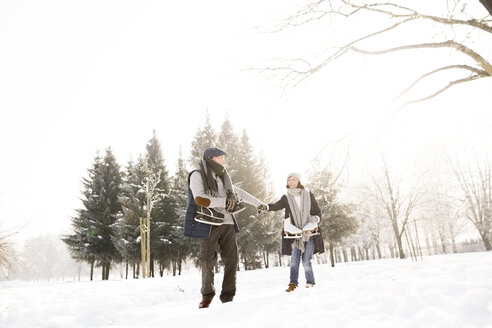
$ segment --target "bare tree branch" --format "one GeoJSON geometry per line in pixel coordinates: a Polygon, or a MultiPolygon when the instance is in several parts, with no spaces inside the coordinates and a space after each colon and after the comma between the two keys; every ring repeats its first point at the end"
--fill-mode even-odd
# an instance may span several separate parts
{"type": "Polygon", "coordinates": [[[432,94],[428,96],[413,100],[409,101],[403,105],[398,108],[398,110],[399,110],[411,104],[413,104],[431,99],[446,91],[448,89],[459,84],[472,81],[484,77],[482,76],[474,75],[470,76],[470,77],[453,81],[449,82],[446,86],[438,90],[432,94]]]}
{"type": "Polygon", "coordinates": [[[445,66],[434,70],[424,74],[415,81],[407,88],[401,92],[398,96],[393,99],[392,103],[394,102],[402,96],[409,91],[416,85],[424,79],[432,75],[446,70],[457,69],[463,69],[468,70],[476,74],[476,75],[485,77],[488,75],[485,71],[477,69],[471,66],[467,65],[448,65],[450,66],[445,66]]]}
{"type": "MultiPolygon", "coordinates": [[[[347,54],[350,50],[360,53],[374,55],[380,55],[398,51],[403,51],[415,49],[425,49],[449,48],[466,55],[476,63],[476,67],[466,64],[456,64],[438,68],[424,74],[398,95],[396,100],[424,79],[432,75],[445,70],[458,69],[468,70],[472,73],[469,77],[450,81],[447,85],[443,87],[433,94],[407,103],[406,105],[423,101],[435,97],[455,85],[475,80],[484,77],[492,77],[492,65],[490,61],[476,51],[463,43],[452,40],[446,40],[428,43],[419,43],[399,46],[381,50],[367,50],[360,47],[362,43],[366,44],[376,37],[385,35],[391,31],[395,31],[399,28],[418,21],[425,21],[432,22],[451,29],[457,26],[468,28],[468,31],[461,29],[465,36],[464,41],[469,40],[477,30],[492,35],[492,20],[473,18],[469,15],[470,19],[461,19],[467,15],[466,6],[459,2],[447,7],[448,11],[442,17],[421,12],[415,9],[401,5],[392,1],[381,2],[342,0],[318,0],[309,4],[287,19],[287,24],[283,27],[295,27],[328,17],[337,17],[352,18],[357,15],[370,14],[386,19],[391,23],[388,27],[368,33],[333,50],[326,58],[316,63],[311,64],[307,61],[298,59],[291,60],[289,64],[282,67],[269,68],[265,71],[281,73],[281,82],[284,86],[283,90],[289,87],[295,87],[306,79],[347,54]]],[[[492,0],[480,0],[481,4],[491,13],[492,0]]]]}
{"type": "Polygon", "coordinates": [[[427,43],[415,44],[400,46],[383,50],[372,51],[360,49],[355,47],[350,47],[350,49],[356,52],[373,55],[384,54],[399,51],[412,49],[435,48],[453,48],[472,58],[476,62],[484,69],[488,76],[492,76],[492,65],[479,54],[473,50],[467,47],[452,40],[448,40],[444,42],[432,43],[427,43]]]}

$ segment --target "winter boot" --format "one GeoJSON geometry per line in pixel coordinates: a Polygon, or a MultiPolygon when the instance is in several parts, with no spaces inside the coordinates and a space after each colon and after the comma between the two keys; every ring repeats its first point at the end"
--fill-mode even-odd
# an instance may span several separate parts
{"type": "Polygon", "coordinates": [[[295,290],[297,286],[293,283],[289,283],[288,286],[288,288],[284,291],[288,292],[291,292],[295,290]]]}
{"type": "Polygon", "coordinates": [[[315,284],[307,283],[306,284],[306,288],[311,288],[315,286],[315,284]]]}
{"type": "Polygon", "coordinates": [[[202,299],[202,300],[199,304],[199,308],[207,308],[209,307],[212,300],[202,299]]]}
{"type": "Polygon", "coordinates": [[[290,218],[288,218],[284,220],[284,232],[285,236],[284,238],[290,239],[294,239],[301,238],[302,236],[302,230],[297,227],[291,223],[290,218]]]}

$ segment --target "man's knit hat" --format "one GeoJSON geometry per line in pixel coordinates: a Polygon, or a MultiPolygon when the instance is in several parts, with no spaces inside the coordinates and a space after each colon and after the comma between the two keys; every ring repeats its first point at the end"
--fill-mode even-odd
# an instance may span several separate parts
{"type": "Polygon", "coordinates": [[[301,174],[296,172],[292,172],[288,174],[287,179],[288,181],[288,178],[292,176],[292,177],[296,178],[300,183],[301,179],[301,174]]]}

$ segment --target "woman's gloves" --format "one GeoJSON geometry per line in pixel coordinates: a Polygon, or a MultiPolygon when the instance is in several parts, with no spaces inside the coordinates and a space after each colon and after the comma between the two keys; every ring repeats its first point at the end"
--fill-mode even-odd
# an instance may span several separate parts
{"type": "Polygon", "coordinates": [[[308,222],[317,224],[318,222],[319,224],[320,218],[317,216],[310,216],[308,220],[308,222]]]}
{"type": "Polygon", "coordinates": [[[263,204],[260,204],[257,208],[257,214],[259,215],[263,215],[267,213],[268,209],[268,205],[261,203],[263,204]]]}

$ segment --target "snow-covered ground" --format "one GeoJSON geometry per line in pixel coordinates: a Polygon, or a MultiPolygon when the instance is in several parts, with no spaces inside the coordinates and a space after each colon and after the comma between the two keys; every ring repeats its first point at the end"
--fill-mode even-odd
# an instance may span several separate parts
{"type": "MultiPolygon", "coordinates": [[[[339,264],[335,267],[314,264],[317,287],[306,289],[303,285],[292,293],[283,292],[288,282],[289,269],[284,267],[238,273],[238,291],[234,302],[223,304],[216,298],[209,309],[198,309],[200,277],[197,273],[180,276],[141,280],[133,280],[32,284],[21,282],[0,282],[0,327],[71,327],[270,327],[413,327],[492,327],[492,252],[481,252],[440,256],[426,257],[421,261],[391,259],[339,264]]],[[[216,285],[220,286],[223,275],[217,274],[216,285]]],[[[304,282],[304,276],[301,268],[300,282],[304,282]]]]}

